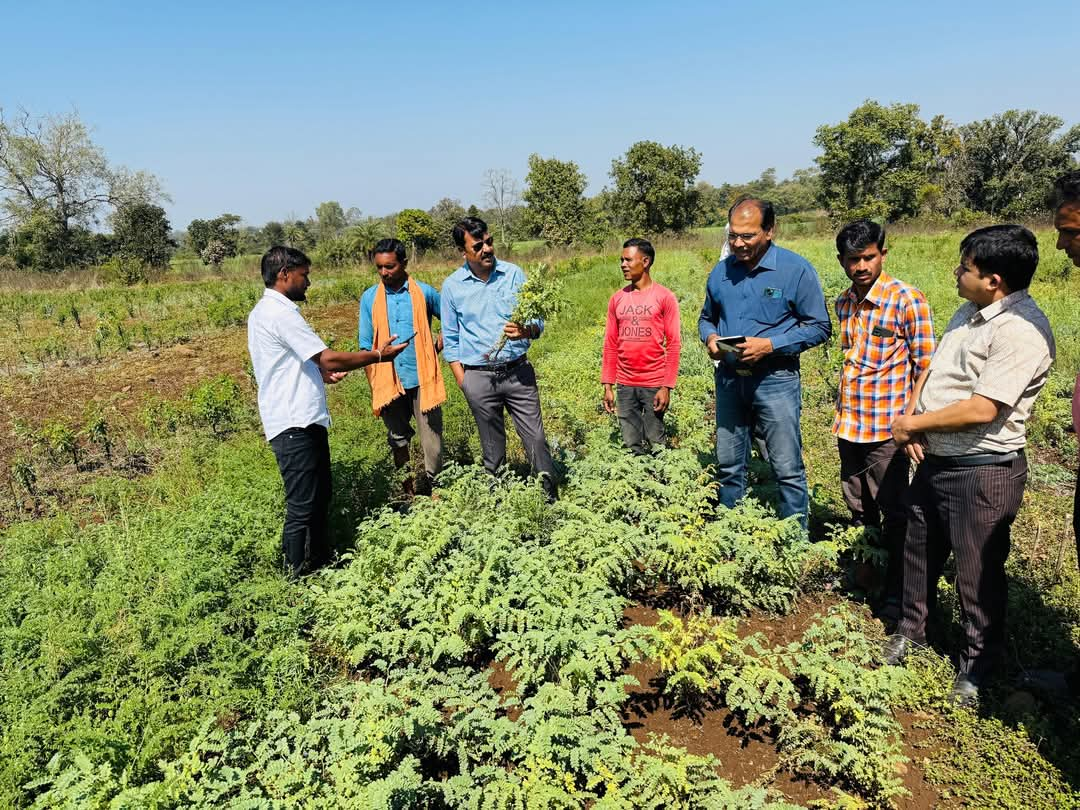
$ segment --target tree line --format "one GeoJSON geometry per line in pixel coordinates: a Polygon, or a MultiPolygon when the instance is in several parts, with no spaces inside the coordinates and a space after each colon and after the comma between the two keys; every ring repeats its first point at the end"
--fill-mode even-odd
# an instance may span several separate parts
{"type": "MultiPolygon", "coordinates": [[[[692,147],[639,141],[612,162],[605,188],[587,197],[588,179],[576,162],[531,154],[523,186],[505,169],[489,169],[483,176],[482,208],[445,197],[429,209],[409,208],[384,217],[367,216],[336,201],[322,202],[308,218],[245,227],[233,212],[191,222],[184,231],[174,232],[160,203],[169,201],[154,176],[111,165],[76,114],[32,118],[26,111],[7,118],[0,109],[0,269],[54,270],[112,262],[123,268],[161,267],[177,252],[216,266],[231,255],[261,252],[274,243],[308,250],[318,263],[334,265],[362,261],[381,237],[398,236],[417,253],[434,250],[452,254],[451,225],[466,214],[483,215],[504,249],[521,240],[541,240],[549,246],[602,245],[618,234],[681,233],[693,227],[724,225],[730,204],[745,193],[769,198],[781,215],[823,210],[834,222],[863,217],[892,222],[913,219],[964,225],[980,218],[1023,219],[1048,211],[1053,178],[1077,166],[1080,124],[1064,130],[1061,118],[1032,110],[1012,110],[959,126],[939,116],[923,120],[918,105],[867,100],[840,122],[819,126],[812,141],[821,150],[814,164],[779,181],[772,167],[750,182],[715,185],[699,180],[702,153],[692,147]]],[[[141,277],[129,269],[124,277],[141,277]]]]}

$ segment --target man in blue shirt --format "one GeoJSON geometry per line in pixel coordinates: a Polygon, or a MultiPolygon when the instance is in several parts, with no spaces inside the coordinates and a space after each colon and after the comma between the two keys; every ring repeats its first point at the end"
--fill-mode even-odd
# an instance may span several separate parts
{"type": "MultiPolygon", "coordinates": [[[[395,466],[402,469],[408,462],[410,441],[415,433],[409,421],[415,420],[420,436],[426,475],[422,488],[427,489],[441,470],[443,462],[443,424],[441,404],[443,397],[432,396],[424,397],[418,368],[417,350],[428,352],[429,361],[424,367],[438,374],[438,352],[441,348],[441,337],[432,337],[431,318],[440,315],[440,295],[434,288],[408,276],[406,246],[398,239],[382,239],[374,248],[373,261],[382,282],[367,289],[360,298],[358,334],[359,348],[366,350],[374,346],[376,322],[409,344],[393,361],[393,373],[381,379],[369,373],[373,397],[373,409],[385,424],[395,466]],[[414,323],[414,309],[420,306],[425,316],[420,323],[414,323]],[[417,287],[422,297],[413,295],[413,284],[417,287]]],[[[413,494],[414,486],[411,476],[403,483],[406,494],[413,494]]]]}
{"type": "Polygon", "coordinates": [[[441,294],[441,319],[444,343],[443,352],[477,422],[485,469],[494,474],[505,462],[506,440],[504,410],[509,412],[534,472],[542,476],[543,485],[550,500],[556,497],[554,469],[542,422],[535,372],[526,355],[529,345],[543,332],[543,322],[539,320],[521,324],[510,321],[525,274],[521,268],[513,264],[496,260],[491,237],[485,222],[477,217],[466,217],[454,226],[452,236],[457,247],[463,251],[464,264],[444,281],[441,294]],[[506,345],[493,356],[493,349],[502,334],[507,338],[506,345]]]}
{"type": "Polygon", "coordinates": [[[716,361],[716,450],[721,504],[730,507],[746,494],[746,467],[754,426],[763,439],[778,488],[780,517],[797,515],[804,530],[807,526],[808,496],[800,433],[801,399],[799,353],[825,341],[832,331],[826,304],[816,271],[807,260],[772,243],[776,215],[770,202],[749,197],[738,200],[729,212],[731,254],[716,265],[708,278],[705,300],[699,320],[699,334],[711,357],[716,361]]]}

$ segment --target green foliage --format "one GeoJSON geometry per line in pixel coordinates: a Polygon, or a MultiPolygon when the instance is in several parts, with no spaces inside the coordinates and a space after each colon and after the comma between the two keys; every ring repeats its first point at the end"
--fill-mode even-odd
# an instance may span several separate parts
{"type": "Polygon", "coordinates": [[[438,239],[434,222],[428,213],[419,209],[405,209],[397,214],[397,238],[408,245],[412,246],[413,257],[418,252],[423,252],[436,244],[438,239]]]}
{"type": "Polygon", "coordinates": [[[317,244],[335,239],[342,233],[347,225],[346,215],[340,203],[336,201],[328,201],[317,205],[315,213],[315,233],[317,244]]]}
{"type": "Polygon", "coordinates": [[[199,385],[186,395],[185,402],[189,419],[194,425],[210,427],[214,434],[219,436],[234,430],[251,419],[251,411],[236,381],[228,375],[221,375],[199,385]]]}
{"type": "Polygon", "coordinates": [[[968,207],[1003,219],[1016,220],[1049,208],[1050,190],[1055,179],[1076,165],[1072,156],[1080,151],[1080,124],[1057,135],[1063,124],[1062,118],[1032,110],[1009,110],[990,118],[968,124],[960,128],[963,146],[959,170],[968,207]]]}
{"type": "MultiPolygon", "coordinates": [[[[548,271],[547,265],[540,265],[527,278],[517,292],[515,305],[509,320],[513,323],[525,325],[535,321],[547,319],[558,313],[563,303],[563,286],[560,279],[548,271]]],[[[508,338],[502,333],[486,356],[494,361],[505,346],[508,338]]]]}
{"type": "Polygon", "coordinates": [[[529,166],[523,198],[528,205],[527,216],[532,228],[550,246],[564,246],[583,240],[587,229],[588,213],[584,193],[587,186],[587,179],[575,162],[541,157],[537,154],[529,156],[529,166]]]}
{"type": "Polygon", "coordinates": [[[698,192],[694,185],[701,165],[701,155],[695,149],[675,145],[667,147],[653,141],[641,141],[632,145],[623,157],[613,161],[610,174],[614,185],[610,202],[617,222],[626,232],[656,234],[667,232],[681,232],[692,226],[697,218],[698,192]]]}
{"type": "Polygon", "coordinates": [[[897,103],[886,107],[873,100],[868,100],[850,113],[847,120],[835,125],[824,125],[818,128],[813,143],[824,151],[816,160],[821,171],[821,202],[837,220],[847,221],[859,217],[896,219],[913,216],[919,212],[920,190],[937,176],[938,168],[958,147],[958,139],[951,125],[940,116],[927,123],[920,118],[918,105],[897,103]]]}
{"type": "Polygon", "coordinates": [[[200,256],[204,264],[219,264],[225,258],[237,255],[240,237],[238,225],[242,218],[234,214],[226,213],[211,220],[195,219],[189,225],[187,231],[187,247],[200,256]],[[208,255],[204,255],[216,241],[217,244],[208,255]],[[217,261],[211,260],[218,256],[217,261]]]}
{"type": "Polygon", "coordinates": [[[906,794],[900,773],[907,760],[902,751],[900,726],[893,715],[893,707],[900,704],[913,678],[906,670],[893,667],[871,668],[878,662],[880,643],[867,636],[867,628],[850,607],[833,608],[826,617],[809,628],[800,642],[790,644],[787,653],[793,677],[805,705],[814,707],[812,713],[801,715],[796,721],[781,727],[779,742],[789,767],[797,772],[847,784],[877,805],[886,806],[895,798],[906,794]]]}
{"type": "Polygon", "coordinates": [[[120,255],[147,266],[158,268],[166,266],[175,246],[171,238],[171,226],[162,207],[142,202],[124,206],[118,209],[112,220],[116,249],[120,255]]]}

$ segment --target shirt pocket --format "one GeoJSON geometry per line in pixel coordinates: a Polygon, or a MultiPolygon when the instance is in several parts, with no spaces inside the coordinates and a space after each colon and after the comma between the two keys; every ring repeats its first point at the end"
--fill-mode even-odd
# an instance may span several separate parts
{"type": "Polygon", "coordinates": [[[857,353],[856,361],[861,367],[877,370],[892,368],[905,362],[907,356],[905,343],[893,324],[867,323],[866,332],[861,337],[861,350],[857,353]]]}

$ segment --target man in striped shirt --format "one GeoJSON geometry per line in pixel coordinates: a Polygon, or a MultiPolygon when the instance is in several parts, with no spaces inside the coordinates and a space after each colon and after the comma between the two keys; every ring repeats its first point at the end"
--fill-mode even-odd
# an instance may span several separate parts
{"type": "Polygon", "coordinates": [[[929,364],[935,345],[930,307],[924,295],[917,289],[882,272],[886,255],[884,227],[865,219],[848,224],[836,235],[837,257],[852,285],[835,300],[843,357],[832,433],[837,436],[843,496],[856,524],[879,529],[883,546],[889,554],[881,615],[887,626],[899,620],[903,566],[902,550],[906,529],[905,496],[910,472],[910,461],[892,439],[891,423],[904,412],[916,379],[929,364]]]}

